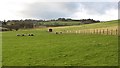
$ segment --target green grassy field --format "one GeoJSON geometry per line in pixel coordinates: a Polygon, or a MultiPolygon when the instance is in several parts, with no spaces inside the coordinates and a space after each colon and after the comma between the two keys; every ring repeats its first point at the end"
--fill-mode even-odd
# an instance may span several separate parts
{"type": "MultiPolygon", "coordinates": [[[[118,36],[108,35],[103,35],[89,34],[83,35],[85,34],[71,34],[73,33],[65,34],[59,34],[51,33],[47,32],[47,28],[43,29],[37,29],[27,30],[13,31],[3,32],[2,41],[2,54],[3,52],[2,59],[2,64],[5,66],[117,66],[118,64],[118,36]],[[17,37],[16,34],[21,34],[24,33],[26,34],[31,33],[35,34],[35,36],[31,37],[27,36],[21,37],[17,37]]],[[[102,25],[101,27],[103,27],[102,25]]]]}
{"type": "Polygon", "coordinates": [[[0,31],[0,68],[2,65],[2,33],[0,31]]]}
{"type": "MultiPolygon", "coordinates": [[[[98,29],[98,28],[112,28],[113,30],[114,28],[118,28],[118,20],[109,21],[109,22],[94,23],[94,24],[84,24],[84,25],[76,25],[76,26],[64,26],[64,27],[56,27],[57,28],[53,27],[53,28],[55,31],[73,30],[74,31],[74,30],[98,29]]],[[[51,28],[52,28],[52,27],[51,28]]]]}
{"type": "Polygon", "coordinates": [[[66,25],[67,26],[78,25],[83,24],[81,22],[77,21],[50,21],[46,22],[40,22],[40,24],[45,25],[49,25],[53,26],[58,25],[56,26],[64,25],[62,26],[66,25]]]}

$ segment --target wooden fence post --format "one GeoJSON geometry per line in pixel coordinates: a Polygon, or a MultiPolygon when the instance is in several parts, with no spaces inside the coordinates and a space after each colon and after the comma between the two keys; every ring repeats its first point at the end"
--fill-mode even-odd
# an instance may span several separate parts
{"type": "Polygon", "coordinates": [[[89,31],[90,34],[93,34],[91,32],[91,28],[89,31]]]}
{"type": "Polygon", "coordinates": [[[83,35],[85,33],[83,29],[83,35]]]}
{"type": "Polygon", "coordinates": [[[96,33],[96,28],[95,30],[95,35],[96,33]]]}
{"type": "Polygon", "coordinates": [[[96,34],[98,34],[98,28],[96,31],[96,34]]]}
{"type": "Polygon", "coordinates": [[[107,28],[107,30],[107,36],[109,33],[107,28]]]}
{"type": "Polygon", "coordinates": [[[104,28],[102,32],[103,32],[104,35],[104,28]]]}
{"type": "Polygon", "coordinates": [[[76,33],[77,35],[77,30],[76,33]]]}
{"type": "Polygon", "coordinates": [[[115,34],[111,32],[113,32],[113,31],[111,28],[110,35],[114,34],[113,35],[115,34]]]}
{"type": "Polygon", "coordinates": [[[95,30],[94,28],[93,34],[95,34],[95,30]]]}
{"type": "Polygon", "coordinates": [[[87,34],[99,34],[112,35],[119,35],[119,30],[118,29],[112,30],[114,29],[109,30],[108,28],[106,29],[93,29],[81,30],[72,31],[70,30],[66,30],[65,33],[77,33],[75,34],[79,33],[82,34],[80,33],[87,34]]]}
{"type": "Polygon", "coordinates": [[[86,34],[86,31],[84,29],[84,34],[86,34]]]}
{"type": "Polygon", "coordinates": [[[115,34],[118,35],[118,31],[117,28],[115,34]]]}
{"type": "Polygon", "coordinates": [[[100,35],[101,33],[101,28],[99,31],[100,35]]]}
{"type": "Polygon", "coordinates": [[[80,30],[80,35],[82,32],[82,30],[80,30]]]}
{"type": "Polygon", "coordinates": [[[91,34],[94,34],[92,28],[90,31],[91,34]]]}

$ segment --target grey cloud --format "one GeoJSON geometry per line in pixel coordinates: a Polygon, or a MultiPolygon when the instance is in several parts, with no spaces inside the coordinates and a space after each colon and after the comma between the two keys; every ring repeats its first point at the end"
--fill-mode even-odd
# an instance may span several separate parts
{"type": "Polygon", "coordinates": [[[74,2],[53,2],[55,3],[49,2],[42,2],[38,3],[35,3],[27,7],[25,11],[22,12],[25,14],[25,15],[37,18],[40,18],[49,19],[63,17],[67,17],[72,14],[76,12],[78,7],[79,7],[77,2],[73,3],[74,2]]]}
{"type": "Polygon", "coordinates": [[[81,3],[84,7],[84,9],[88,10],[88,14],[105,14],[106,11],[112,9],[118,9],[118,3],[116,2],[84,2],[86,3],[81,3]]]}
{"type": "Polygon", "coordinates": [[[39,3],[35,3],[28,5],[27,4],[26,10],[22,11],[21,13],[25,16],[34,18],[38,18],[39,20],[39,18],[46,19],[53,19],[61,17],[68,17],[77,12],[79,12],[78,9],[79,7],[79,9],[83,8],[89,12],[86,13],[91,14],[105,14],[106,10],[108,10],[112,8],[113,8],[117,9],[118,5],[117,7],[117,2],[37,2],[39,3]]]}
{"type": "Polygon", "coordinates": [[[118,4],[118,19],[120,19],[120,1],[118,4]]]}

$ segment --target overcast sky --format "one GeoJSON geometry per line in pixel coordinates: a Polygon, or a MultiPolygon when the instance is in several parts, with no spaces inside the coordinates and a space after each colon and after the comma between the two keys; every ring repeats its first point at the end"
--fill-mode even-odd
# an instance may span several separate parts
{"type": "Polygon", "coordinates": [[[24,19],[55,19],[63,17],[65,18],[80,19],[87,19],[89,18],[97,20],[106,21],[110,20],[114,20],[118,19],[118,0],[96,0],[98,1],[94,0],[56,0],[58,1],[54,0],[0,0],[0,20],[15,20],[19,19],[17,20],[24,19]]]}

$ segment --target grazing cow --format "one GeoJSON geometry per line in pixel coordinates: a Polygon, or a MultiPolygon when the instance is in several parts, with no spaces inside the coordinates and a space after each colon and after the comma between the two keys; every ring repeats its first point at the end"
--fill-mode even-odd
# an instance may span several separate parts
{"type": "Polygon", "coordinates": [[[28,34],[28,36],[31,36],[31,34],[28,34]]]}
{"type": "Polygon", "coordinates": [[[58,34],[58,32],[55,33],[58,34]]]}
{"type": "Polygon", "coordinates": [[[34,36],[34,34],[31,34],[31,36],[34,36]]]}
{"type": "Polygon", "coordinates": [[[62,34],[62,32],[59,33],[62,34]]]}
{"type": "Polygon", "coordinates": [[[20,36],[20,34],[15,35],[18,36],[20,36]]]}
{"type": "Polygon", "coordinates": [[[15,36],[34,36],[34,34],[20,34],[22,35],[18,34],[15,36]]]}
{"type": "Polygon", "coordinates": [[[22,36],[25,36],[23,33],[22,36]]]}

